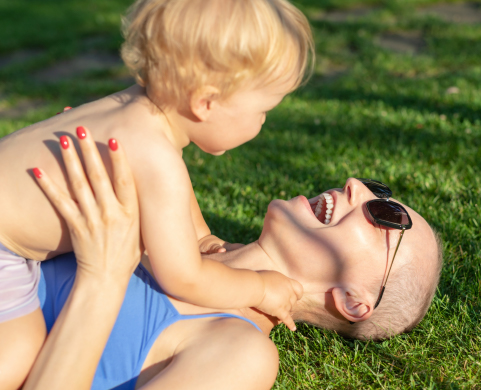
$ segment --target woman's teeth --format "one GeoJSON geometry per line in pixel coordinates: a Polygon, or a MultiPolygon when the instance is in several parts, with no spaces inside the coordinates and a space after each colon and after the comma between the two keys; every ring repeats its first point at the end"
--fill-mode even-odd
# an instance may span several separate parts
{"type": "Polygon", "coordinates": [[[324,224],[327,224],[326,225],[330,223],[332,216],[333,209],[334,207],[332,194],[331,196],[328,192],[321,194],[317,205],[314,213],[316,217],[322,221],[321,217],[323,209],[324,211],[325,209],[324,224]]]}

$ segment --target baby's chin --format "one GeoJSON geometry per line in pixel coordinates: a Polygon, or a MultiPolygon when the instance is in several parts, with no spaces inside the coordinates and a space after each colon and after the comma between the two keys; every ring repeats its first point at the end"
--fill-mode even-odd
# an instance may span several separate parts
{"type": "Polygon", "coordinates": [[[211,152],[210,154],[214,156],[220,156],[224,154],[225,154],[226,151],[224,149],[223,151],[215,152],[211,152]]]}

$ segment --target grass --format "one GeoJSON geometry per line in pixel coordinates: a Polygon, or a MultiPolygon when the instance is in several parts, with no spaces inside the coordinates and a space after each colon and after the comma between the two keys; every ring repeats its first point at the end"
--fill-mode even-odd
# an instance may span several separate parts
{"type": "MultiPolygon", "coordinates": [[[[293,334],[278,326],[272,334],[281,355],[280,371],[274,389],[331,389],[384,388],[468,389],[481,388],[481,331],[480,327],[481,285],[481,125],[479,113],[481,109],[481,62],[481,25],[454,25],[435,17],[416,14],[416,8],[439,1],[403,0],[377,1],[335,0],[297,0],[297,4],[312,18],[318,54],[316,73],[307,86],[289,97],[269,115],[263,130],[255,140],[221,157],[212,157],[191,146],[187,148],[185,155],[199,201],[208,222],[216,234],[233,242],[248,242],[260,234],[263,217],[269,201],[275,198],[289,198],[298,194],[315,195],[326,189],[340,186],[348,176],[374,177],[390,184],[397,198],[420,212],[441,234],[444,241],[445,261],[440,284],[432,306],[424,320],[413,332],[381,343],[346,340],[332,333],[303,325],[293,334]],[[374,42],[382,33],[398,33],[409,31],[422,35],[426,47],[417,55],[398,53],[381,48],[374,42]],[[344,22],[331,22],[314,17],[318,12],[359,6],[375,6],[371,14],[344,22]],[[460,89],[458,94],[449,94],[445,91],[453,85],[460,89]]],[[[13,53],[26,52],[26,60],[0,67],[0,136],[52,115],[67,105],[74,106],[123,88],[125,71],[121,66],[107,71],[91,72],[57,82],[46,83],[34,76],[36,72],[56,62],[87,52],[117,52],[121,41],[119,30],[120,16],[131,0],[86,0],[52,1],[0,0],[0,63],[13,53]],[[22,116],[2,116],[1,111],[25,101],[42,101],[22,116]]]]}

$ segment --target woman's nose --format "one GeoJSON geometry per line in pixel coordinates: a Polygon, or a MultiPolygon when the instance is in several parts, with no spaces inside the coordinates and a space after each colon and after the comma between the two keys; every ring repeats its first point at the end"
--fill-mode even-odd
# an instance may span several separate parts
{"type": "Polygon", "coordinates": [[[348,194],[350,203],[356,203],[362,200],[366,195],[371,195],[370,191],[362,182],[355,178],[349,178],[346,182],[344,189],[348,194]]]}

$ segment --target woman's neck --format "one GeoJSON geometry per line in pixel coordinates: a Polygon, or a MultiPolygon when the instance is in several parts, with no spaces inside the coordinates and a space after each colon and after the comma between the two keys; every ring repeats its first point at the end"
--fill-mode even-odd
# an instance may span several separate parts
{"type": "Polygon", "coordinates": [[[269,270],[280,271],[278,266],[260,246],[258,241],[253,242],[235,250],[222,253],[203,255],[204,258],[208,258],[225,264],[232,268],[243,269],[248,269],[257,271],[260,270],[269,270]]]}
{"type": "MultiPolygon", "coordinates": [[[[273,261],[256,241],[230,252],[205,255],[203,257],[224,263],[232,268],[258,270],[265,270],[280,271],[278,265],[273,261]]],[[[267,315],[252,308],[242,308],[240,309],[226,311],[234,314],[238,314],[251,320],[257,324],[267,336],[274,326],[278,324],[278,319],[267,315]]],[[[198,314],[208,312],[215,312],[219,310],[208,308],[203,308],[183,302],[173,300],[174,306],[183,314],[198,314]]],[[[145,268],[153,275],[149,260],[147,256],[143,256],[141,261],[145,268]]]]}

